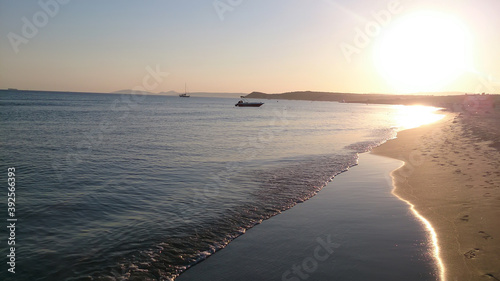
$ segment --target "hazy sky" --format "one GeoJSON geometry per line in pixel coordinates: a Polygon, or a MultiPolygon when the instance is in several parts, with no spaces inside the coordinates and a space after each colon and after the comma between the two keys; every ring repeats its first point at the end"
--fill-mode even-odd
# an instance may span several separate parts
{"type": "Polygon", "coordinates": [[[376,93],[435,91],[451,91],[500,93],[500,0],[399,1],[335,0],[300,1],[296,0],[206,0],[188,1],[58,0],[23,1],[0,0],[0,88],[106,92],[145,86],[153,92],[174,90],[183,91],[186,82],[190,91],[225,92],[244,92],[259,91],[271,93],[300,90],[376,93]]]}

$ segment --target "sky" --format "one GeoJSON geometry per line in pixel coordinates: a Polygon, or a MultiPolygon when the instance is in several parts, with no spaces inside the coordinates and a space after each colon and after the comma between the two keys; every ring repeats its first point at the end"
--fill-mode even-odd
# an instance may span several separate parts
{"type": "Polygon", "coordinates": [[[362,93],[486,92],[500,94],[500,0],[440,0],[429,1],[407,0],[384,1],[354,0],[322,0],[310,1],[288,0],[157,0],[141,1],[107,0],[56,0],[22,1],[0,0],[0,88],[93,92],[109,92],[127,89],[145,89],[151,92],[175,91],[183,92],[186,83],[190,92],[214,92],[247,93],[254,91],[273,93],[308,90],[315,91],[362,93]]]}

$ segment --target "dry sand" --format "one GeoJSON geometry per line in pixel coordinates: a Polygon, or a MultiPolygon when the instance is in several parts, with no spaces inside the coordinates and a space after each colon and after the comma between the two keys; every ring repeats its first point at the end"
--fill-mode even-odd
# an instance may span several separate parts
{"type": "Polygon", "coordinates": [[[395,186],[394,194],[412,203],[420,214],[430,222],[436,232],[440,251],[440,257],[444,265],[445,280],[500,280],[500,153],[499,149],[500,125],[500,112],[481,115],[449,114],[442,120],[436,123],[398,133],[398,137],[373,150],[373,153],[398,159],[405,161],[405,165],[392,173],[395,186]]]}

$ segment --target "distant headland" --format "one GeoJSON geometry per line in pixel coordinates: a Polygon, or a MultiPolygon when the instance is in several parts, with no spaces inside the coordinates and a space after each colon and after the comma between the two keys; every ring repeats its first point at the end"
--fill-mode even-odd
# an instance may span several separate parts
{"type": "Polygon", "coordinates": [[[450,109],[456,111],[460,111],[467,107],[474,107],[483,110],[493,109],[500,104],[500,95],[480,94],[448,93],[436,93],[436,95],[428,94],[407,94],[403,95],[381,94],[359,94],[349,93],[327,92],[298,91],[276,94],[268,94],[260,92],[253,92],[245,96],[245,98],[264,99],[300,100],[317,101],[327,101],[351,103],[382,104],[405,105],[419,105],[440,107],[450,109]]]}

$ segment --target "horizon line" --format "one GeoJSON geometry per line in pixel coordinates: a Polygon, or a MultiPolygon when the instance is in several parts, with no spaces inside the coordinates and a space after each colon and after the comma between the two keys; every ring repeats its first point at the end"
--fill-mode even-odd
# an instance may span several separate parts
{"type": "MultiPolygon", "coordinates": [[[[490,95],[500,95],[500,94],[496,93],[473,93],[457,91],[428,92],[404,93],[367,93],[345,92],[324,91],[302,90],[298,90],[294,91],[289,91],[277,93],[269,93],[258,91],[253,91],[249,93],[245,92],[218,92],[214,91],[206,92],[203,91],[191,92],[191,94],[246,94],[257,93],[269,95],[275,95],[291,93],[308,93],[306,92],[315,93],[338,94],[367,95],[389,95],[396,96],[394,95],[411,96],[428,96],[441,95],[445,96],[460,95],[468,95],[466,94],[475,95],[485,94],[490,95]]],[[[138,92],[131,89],[125,89],[116,91],[108,92],[97,92],[81,91],[59,90],[38,90],[26,89],[8,88],[4,88],[0,90],[1,91],[47,92],[69,93],[108,94],[130,94],[133,92],[138,92]],[[126,93],[127,90],[130,93],[126,93]]],[[[155,92],[143,91],[139,91],[151,95],[158,95],[169,96],[171,92],[173,96],[174,95],[180,93],[174,90],[170,90],[168,91],[155,92]]]]}

